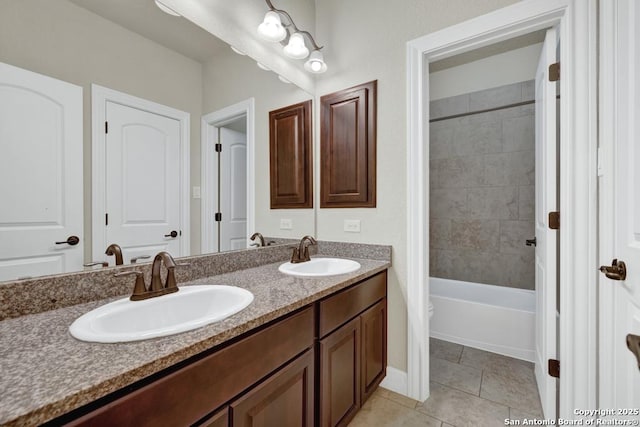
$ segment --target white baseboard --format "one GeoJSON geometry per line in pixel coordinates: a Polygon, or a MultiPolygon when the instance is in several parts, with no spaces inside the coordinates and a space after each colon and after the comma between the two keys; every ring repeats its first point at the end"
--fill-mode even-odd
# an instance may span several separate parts
{"type": "Polygon", "coordinates": [[[387,365],[386,376],[381,383],[380,386],[386,389],[402,395],[407,396],[408,394],[408,381],[407,372],[405,372],[387,365]]]}

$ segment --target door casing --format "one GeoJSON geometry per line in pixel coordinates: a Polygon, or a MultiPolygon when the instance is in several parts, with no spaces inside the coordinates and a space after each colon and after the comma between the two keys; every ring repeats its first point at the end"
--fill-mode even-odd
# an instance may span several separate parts
{"type": "Polygon", "coordinates": [[[575,419],[574,408],[596,409],[596,367],[597,353],[596,316],[597,182],[596,178],[597,158],[596,0],[525,0],[490,13],[407,42],[407,264],[407,305],[408,325],[407,396],[422,401],[429,397],[429,323],[428,316],[429,282],[429,241],[428,237],[429,193],[429,125],[424,119],[429,117],[428,63],[535,31],[556,26],[560,28],[562,76],[560,108],[562,122],[560,156],[561,160],[560,193],[567,195],[560,202],[561,221],[560,234],[561,291],[559,356],[563,363],[560,393],[560,418],[575,419]]]}

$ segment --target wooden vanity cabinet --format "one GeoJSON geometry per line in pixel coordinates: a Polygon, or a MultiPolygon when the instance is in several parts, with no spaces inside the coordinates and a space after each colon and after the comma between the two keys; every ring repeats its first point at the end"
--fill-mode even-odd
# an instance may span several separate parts
{"type": "Polygon", "coordinates": [[[318,306],[319,330],[318,357],[319,361],[318,408],[318,419],[319,427],[346,426],[386,375],[387,326],[386,317],[386,304],[387,276],[385,271],[321,301],[318,306]]]}

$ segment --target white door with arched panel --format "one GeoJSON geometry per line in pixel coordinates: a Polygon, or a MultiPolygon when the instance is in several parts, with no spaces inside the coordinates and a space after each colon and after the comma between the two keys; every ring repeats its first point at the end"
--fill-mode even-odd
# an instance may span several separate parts
{"type": "Polygon", "coordinates": [[[6,64],[0,64],[0,280],[76,271],[82,269],[83,255],[83,202],[82,87],[6,64]]]}

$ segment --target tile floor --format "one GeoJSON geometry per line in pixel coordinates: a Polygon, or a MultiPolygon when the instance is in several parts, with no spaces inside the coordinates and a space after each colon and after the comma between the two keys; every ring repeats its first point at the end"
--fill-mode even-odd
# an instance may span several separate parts
{"type": "Polygon", "coordinates": [[[382,388],[378,389],[365,404],[348,427],[417,426],[444,427],[480,426],[485,427],[505,425],[505,419],[543,419],[532,363],[432,338],[430,342],[431,397],[426,401],[421,403],[382,388]]]}

